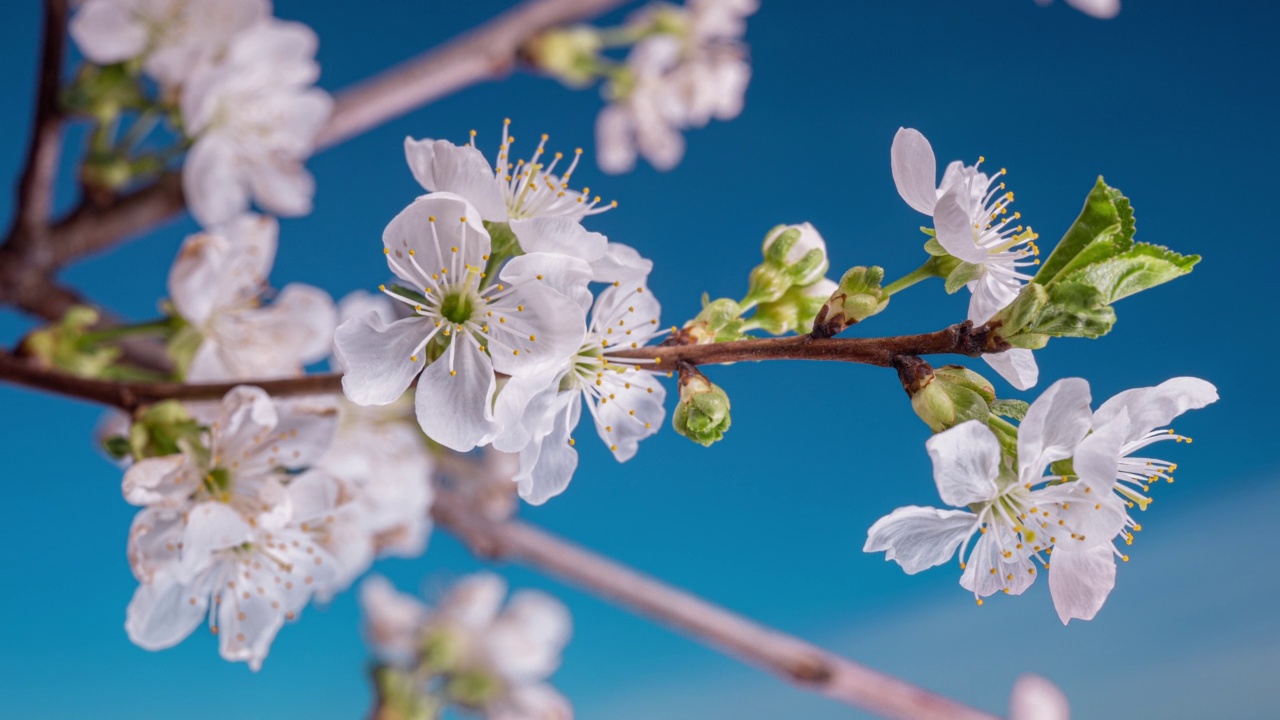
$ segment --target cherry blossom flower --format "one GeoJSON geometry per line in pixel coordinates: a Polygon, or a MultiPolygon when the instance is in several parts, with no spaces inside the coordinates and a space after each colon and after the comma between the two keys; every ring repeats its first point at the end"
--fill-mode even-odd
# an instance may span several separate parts
{"type": "Polygon", "coordinates": [[[408,660],[405,650],[418,648],[422,661],[432,670],[448,677],[484,678],[474,684],[484,689],[470,697],[451,696],[451,700],[471,707],[490,720],[569,720],[573,714],[568,702],[545,681],[559,666],[561,653],[571,633],[571,621],[565,606],[545,593],[525,590],[514,593],[504,609],[501,605],[507,589],[504,581],[496,575],[482,572],[459,580],[433,609],[424,607],[411,597],[396,592],[380,577],[367,581],[361,592],[368,636],[383,660],[408,660]]]}
{"type": "Polygon", "coordinates": [[[270,0],[85,0],[69,25],[70,33],[85,56],[97,65],[108,65],[144,57],[143,69],[164,86],[172,88],[182,85],[200,66],[218,61],[235,37],[272,15],[270,0]]]}
{"type": "Polygon", "coordinates": [[[584,313],[579,304],[552,288],[551,279],[572,278],[561,285],[586,287],[590,270],[583,261],[550,253],[528,253],[510,260],[491,282],[484,271],[490,252],[490,238],[474,206],[452,193],[436,193],[419,198],[392,220],[383,234],[384,252],[392,272],[409,285],[407,289],[380,289],[414,311],[411,317],[389,323],[373,312],[345,321],[335,334],[335,354],[345,371],[343,386],[347,397],[359,405],[384,405],[396,401],[420,373],[416,393],[417,420],[429,437],[452,449],[464,451],[491,441],[501,429],[493,417],[492,403],[497,387],[495,372],[515,377],[542,373],[565,362],[580,346],[586,330],[584,313]]]}
{"type": "Polygon", "coordinates": [[[1062,691],[1045,679],[1034,675],[1022,675],[1015,683],[1010,699],[1009,716],[1010,720],[1069,720],[1070,715],[1069,705],[1062,691]]]}
{"type": "MultiPolygon", "coordinates": [[[[1014,196],[999,179],[1007,172],[1003,169],[990,176],[979,170],[982,158],[972,167],[956,161],[949,164],[939,184],[935,186],[936,160],[930,143],[915,129],[901,128],[895,136],[891,152],[893,176],[900,194],[911,207],[933,218],[938,243],[952,256],[975,267],[976,277],[967,283],[972,295],[967,318],[977,324],[984,323],[1013,301],[1030,277],[1019,269],[1039,263],[1033,257],[1038,251],[1033,241],[1036,236],[1029,228],[1015,224],[1021,213],[1007,213],[1014,196]]],[[[1031,350],[1016,348],[1001,353],[987,354],[982,357],[1017,389],[1029,389],[1038,381],[1038,369],[1031,350]]]]}
{"type": "Polygon", "coordinates": [[[181,454],[139,460],[126,471],[123,487],[126,500],[144,506],[130,532],[129,557],[140,584],[127,613],[126,629],[134,643],[148,649],[165,649],[183,640],[208,615],[211,629],[220,635],[221,654],[228,660],[246,661],[257,670],[284,621],[294,619],[313,594],[333,592],[354,557],[363,562],[359,539],[339,538],[345,510],[334,479],[316,471],[302,471],[322,456],[334,432],[335,414],[331,403],[301,399],[279,406],[259,388],[240,386],[227,393],[210,425],[207,444],[185,446],[181,454]]]}
{"type": "Polygon", "coordinates": [[[1057,612],[1064,623],[1073,618],[1093,619],[1114,585],[1116,551],[1111,541],[1125,528],[1124,504],[1108,488],[1115,483],[1118,453],[1129,419],[1119,412],[1108,431],[1088,434],[1092,423],[1088,383],[1075,378],[1055,382],[1031,405],[1018,429],[1016,471],[1004,460],[997,435],[980,421],[968,421],[934,436],[927,443],[940,496],[947,504],[967,510],[946,510],[913,506],[901,508],[876,522],[869,531],[865,552],[883,551],[911,574],[947,561],[960,549],[962,585],[979,599],[997,592],[1019,595],[1035,580],[1037,560],[1048,569],[1047,555],[1053,553],[1049,585],[1057,612]],[[1043,474],[1050,464],[1070,458],[1077,478],[1065,481],[1059,476],[1043,474]],[[980,534],[971,552],[966,554],[968,542],[976,532],[980,534]]]}
{"type": "Polygon", "coordinates": [[[314,58],[317,42],[314,31],[302,24],[275,20],[259,23],[236,36],[220,63],[205,65],[189,79],[182,95],[181,108],[185,131],[194,141],[183,166],[183,191],[194,218],[205,227],[223,223],[248,209],[251,198],[262,208],[283,217],[310,213],[314,181],[302,164],[314,148],[315,138],[332,111],[332,97],[312,86],[320,72],[314,58]]]}
{"type": "Polygon", "coordinates": [[[643,282],[618,282],[601,292],[595,302],[587,334],[576,354],[550,373],[511,379],[498,396],[495,412],[503,424],[503,434],[493,441],[495,449],[520,453],[520,465],[515,477],[521,497],[533,504],[541,504],[564,491],[571,479],[578,461],[572,434],[579,422],[584,399],[599,436],[620,463],[636,455],[639,441],[657,432],[664,420],[665,389],[645,364],[615,356],[616,351],[637,349],[666,331],[658,325],[660,305],[643,282]]]}
{"type": "Polygon", "coordinates": [[[199,336],[185,376],[190,381],[203,381],[276,378],[300,374],[305,365],[328,356],[337,319],[332,301],[324,291],[305,284],[288,284],[270,306],[262,307],[259,300],[274,260],[279,224],[272,218],[245,214],[215,230],[187,237],[170,272],[168,286],[173,308],[199,336]]]}
{"type": "MultiPolygon", "coordinates": [[[[1121,9],[1121,0],[1065,0],[1068,5],[1083,13],[1099,19],[1110,19],[1116,17],[1121,9]]],[[[1053,0],[1035,0],[1039,5],[1048,6],[1053,0]]]]}
{"type": "Polygon", "coordinates": [[[678,88],[666,78],[679,62],[681,47],[677,39],[668,35],[657,35],[638,42],[628,56],[627,67],[631,75],[629,86],[624,95],[616,89],[610,91],[621,96],[601,110],[596,122],[596,137],[599,167],[607,173],[618,174],[632,170],[639,154],[658,170],[667,171],[678,165],[685,151],[685,142],[682,133],[686,123],[686,112],[678,88]]]}

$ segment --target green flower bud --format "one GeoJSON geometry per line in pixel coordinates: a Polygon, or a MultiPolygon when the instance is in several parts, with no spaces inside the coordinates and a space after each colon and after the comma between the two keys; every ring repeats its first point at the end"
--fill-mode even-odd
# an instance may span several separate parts
{"type": "Polygon", "coordinates": [[[122,352],[116,347],[100,347],[90,335],[90,328],[98,323],[101,317],[95,309],[84,306],[72,306],[59,322],[31,333],[22,341],[21,353],[36,359],[39,364],[79,376],[94,378],[104,376],[119,358],[122,352]]]}
{"type": "Polygon", "coordinates": [[[813,327],[813,336],[821,338],[832,337],[848,327],[880,312],[888,305],[889,297],[880,287],[885,273],[879,266],[864,267],[859,265],[847,271],[841,279],[836,290],[818,312],[813,327]]]}
{"type": "Polygon", "coordinates": [[[772,229],[765,238],[762,249],[764,262],[752,270],[749,280],[749,287],[746,303],[776,302],[790,287],[811,285],[821,279],[829,267],[824,239],[810,223],[804,223],[799,225],[779,226],[772,229]]]}
{"type": "Polygon", "coordinates": [[[741,318],[742,308],[738,303],[728,298],[721,298],[711,302],[704,293],[703,308],[696,317],[685,324],[681,334],[688,343],[695,344],[705,344],[717,342],[725,342],[740,339],[743,335],[742,330],[743,322],[741,318]]]}
{"type": "Polygon", "coordinates": [[[98,66],[85,63],[63,95],[63,104],[70,112],[92,117],[101,122],[109,122],[126,109],[136,109],[147,105],[146,95],[140,85],[136,67],[129,62],[105,66],[98,66]]]}
{"type": "Polygon", "coordinates": [[[1014,301],[997,313],[989,322],[999,322],[1000,326],[997,332],[1002,338],[1009,340],[1020,334],[1035,322],[1048,302],[1049,294],[1042,285],[1031,283],[1024,287],[1014,301]]]}
{"type": "Polygon", "coordinates": [[[919,417],[935,432],[939,432],[976,418],[986,423],[991,413],[990,404],[996,397],[993,386],[979,374],[958,365],[949,365],[934,369],[931,378],[925,377],[919,378],[917,388],[911,394],[912,406],[919,417]]]}
{"type": "Polygon", "coordinates": [[[374,670],[374,681],[379,700],[376,714],[372,715],[372,720],[434,720],[438,715],[439,710],[434,699],[420,692],[415,679],[412,673],[382,665],[374,670]]]}
{"type": "Polygon", "coordinates": [[[680,399],[672,418],[673,427],[680,434],[704,446],[708,446],[721,439],[731,424],[729,399],[723,389],[712,383],[698,370],[682,370],[680,380],[680,399]]]}
{"type": "Polygon", "coordinates": [[[602,44],[598,31],[590,26],[575,26],[548,30],[537,35],[523,47],[524,58],[532,65],[556,77],[567,85],[579,87],[589,84],[598,74],[598,59],[602,44]]]}
{"type": "Polygon", "coordinates": [[[837,284],[829,279],[823,278],[817,282],[803,287],[791,287],[778,301],[760,304],[750,320],[771,334],[780,335],[787,332],[808,333],[812,330],[816,316],[837,288],[837,284]]]}
{"type": "MultiPolygon", "coordinates": [[[[128,452],[136,459],[170,455],[201,447],[204,428],[191,416],[183,405],[177,401],[167,400],[155,404],[138,414],[130,428],[127,443],[128,452]]],[[[103,446],[110,452],[119,447],[119,442],[108,437],[103,446]]]]}
{"type": "Polygon", "coordinates": [[[490,673],[477,669],[470,669],[449,676],[446,691],[450,700],[466,708],[475,709],[483,708],[495,699],[502,691],[502,681],[490,673]]]}
{"type": "Polygon", "coordinates": [[[454,671],[462,656],[463,648],[459,638],[444,628],[429,628],[422,635],[419,646],[419,662],[420,666],[435,673],[442,674],[454,671]]]}

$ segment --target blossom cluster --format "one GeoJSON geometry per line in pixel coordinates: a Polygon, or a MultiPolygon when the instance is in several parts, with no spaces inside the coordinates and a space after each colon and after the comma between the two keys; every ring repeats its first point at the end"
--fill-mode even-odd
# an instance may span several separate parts
{"type": "Polygon", "coordinates": [[[194,217],[205,228],[223,225],[248,210],[251,200],[274,215],[301,215],[310,211],[315,182],[302,164],[313,150],[315,139],[332,111],[332,97],[313,86],[320,73],[315,58],[318,38],[306,25],[274,19],[270,0],[85,0],[70,23],[70,33],[88,60],[99,65],[122,65],[131,75],[141,71],[159,86],[159,105],[176,113],[179,130],[190,146],[181,170],[185,197],[194,217]]]}
{"type": "Polygon", "coordinates": [[[647,362],[626,356],[660,334],[659,305],[646,283],[652,264],[630,247],[583,228],[583,219],[609,208],[587,192],[569,189],[581,152],[558,174],[563,155],[546,151],[544,134],[528,159],[512,160],[513,139],[506,120],[496,157],[490,163],[474,144],[456,145],[445,140],[405,140],[409,169],[427,192],[413,201],[389,223],[383,234],[383,254],[398,283],[379,289],[398,304],[398,316],[364,312],[338,326],[334,341],[346,396],[358,405],[383,405],[397,401],[416,380],[416,417],[428,437],[457,452],[488,445],[519,454],[518,488],[522,498],[538,504],[564,491],[578,462],[573,435],[585,404],[598,434],[620,462],[634,456],[640,440],[656,432],[663,420],[665,391],[647,362]]]}
{"type": "Polygon", "coordinates": [[[494,574],[482,573],[461,578],[441,599],[433,609],[413,597],[396,591],[386,579],[374,576],[363,582],[360,592],[368,639],[382,665],[376,673],[384,708],[400,717],[435,716],[431,713],[417,714],[411,711],[434,699],[434,710],[453,703],[492,720],[570,720],[573,714],[569,702],[545,681],[559,667],[561,652],[571,633],[570,614],[561,602],[543,593],[526,589],[513,594],[504,609],[505,582],[494,574]]]}
{"type": "Polygon", "coordinates": [[[683,6],[656,4],[638,12],[628,24],[642,29],[643,38],[632,47],[623,66],[602,89],[608,104],[597,117],[596,132],[599,166],[608,173],[620,173],[633,169],[638,154],[659,170],[669,170],[678,164],[685,153],[684,130],[704,126],[712,119],[731,120],[741,113],[751,70],[743,40],[747,18],[759,8],[759,0],[690,0],[683,6]]]}
{"type": "Polygon", "coordinates": [[[1053,602],[1062,621],[1094,618],[1115,585],[1116,559],[1128,560],[1115,543],[1133,544],[1133,534],[1142,528],[1129,511],[1151,505],[1150,486],[1161,479],[1171,483],[1176,464],[1135,454],[1160,441],[1190,441],[1165,426],[1187,410],[1201,408],[1217,400],[1216,388],[1204,380],[1185,377],[1115,395],[1093,412],[1088,382],[1074,377],[1053,383],[1031,404],[1017,427],[998,417],[963,422],[932,437],[926,445],[934,467],[934,478],[940,498],[955,509],[911,506],[898,509],[871,526],[864,551],[883,551],[911,574],[946,562],[959,551],[962,587],[974,593],[978,603],[995,592],[1019,595],[1034,583],[1038,565],[1047,571],[1053,602]]]}

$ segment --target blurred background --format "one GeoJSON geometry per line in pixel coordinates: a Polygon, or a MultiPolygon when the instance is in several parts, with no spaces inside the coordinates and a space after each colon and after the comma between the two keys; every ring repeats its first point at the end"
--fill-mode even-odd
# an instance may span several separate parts
{"type": "MultiPolygon", "coordinates": [[[[950,565],[912,577],[861,548],[871,522],[902,504],[937,504],[924,446],[929,431],[914,415],[892,371],[858,366],[784,363],[713,368],[708,374],[732,396],[735,422],[724,442],[705,450],[668,431],[646,441],[635,460],[618,466],[598,443],[578,443],[584,458],[569,492],[522,517],[696,593],[866,664],[985,709],[1002,713],[1014,678],[1027,670],[1045,675],[1066,690],[1078,718],[1280,718],[1279,576],[1270,546],[1280,494],[1271,413],[1280,401],[1265,361],[1279,350],[1273,325],[1277,247],[1274,234],[1279,6],[1254,1],[1128,0],[1115,21],[1097,21],[1058,3],[1046,8],[1027,0],[905,0],[889,3],[764,1],[748,32],[755,72],[742,117],[689,133],[687,157],[675,171],[608,177],[589,166],[575,177],[621,206],[588,224],[654,258],[653,290],[664,303],[664,322],[678,324],[697,312],[700,292],[740,297],[764,234],[774,223],[812,221],[828,240],[834,277],[853,264],[882,264],[894,278],[922,262],[922,218],[898,198],[889,171],[889,144],[899,125],[921,129],[940,157],[1007,167],[1018,208],[1050,247],[1069,225],[1099,173],[1132,199],[1140,239],[1205,257],[1192,276],[1121,302],[1116,330],[1100,341],[1060,340],[1039,353],[1042,388],[1060,377],[1084,375],[1098,402],[1121,390],[1194,374],[1218,385],[1222,401],[1175,423],[1195,444],[1160,447],[1180,467],[1177,484],[1160,486],[1113,593],[1095,621],[1061,626],[1042,582],[1020,598],[997,597],[977,608],[950,565]]],[[[120,497],[120,473],[97,452],[91,436],[100,408],[0,385],[5,593],[0,594],[0,717],[357,718],[370,699],[354,592],[284,628],[260,673],[218,658],[215,639],[202,631],[172,650],[151,654],[129,643],[123,613],[135,586],[124,552],[132,509],[120,497]]],[[[311,282],[339,296],[383,279],[380,230],[419,190],[401,159],[405,134],[464,140],[472,127],[486,153],[496,149],[502,118],[512,117],[517,138],[548,131],[556,148],[590,147],[600,97],[524,73],[472,88],[315,156],[316,211],[283,222],[274,283],[311,282]]],[[[585,720],[822,720],[862,716],[779,682],[593,598],[518,567],[500,567],[514,586],[546,588],[570,604],[577,631],[555,680],[585,720]]],[[[510,2],[276,0],[276,15],[309,23],[320,35],[321,85],[336,91],[484,21],[510,2]]],[[[69,269],[63,278],[129,318],[153,317],[178,243],[196,226],[187,219],[69,269]]],[[[0,177],[16,179],[25,151],[39,27],[38,2],[7,7],[5,43],[0,44],[0,177]]],[[[935,281],[909,290],[858,332],[877,335],[934,330],[964,316],[965,293],[947,297],[935,281]]],[[[375,568],[405,590],[432,593],[479,565],[457,541],[441,532],[421,559],[382,562],[375,568]]],[[[60,205],[70,206],[80,134],[64,156],[60,205]]],[[[33,325],[6,310],[0,317],[0,337],[8,344],[33,325]]],[[[2,194],[0,220],[13,216],[11,194],[2,194]]]]}

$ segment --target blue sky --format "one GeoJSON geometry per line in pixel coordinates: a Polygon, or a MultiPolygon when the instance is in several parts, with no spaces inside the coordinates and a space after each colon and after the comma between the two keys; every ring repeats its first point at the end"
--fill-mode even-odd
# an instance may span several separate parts
{"type": "MultiPolygon", "coordinates": [[[[876,262],[896,277],[920,264],[921,218],[897,197],[889,172],[889,141],[902,124],[923,130],[943,160],[985,158],[1008,169],[1018,208],[1049,245],[1066,229],[1099,173],[1132,198],[1141,239],[1206,257],[1190,278],[1121,302],[1116,330],[1099,341],[1060,340],[1039,353],[1043,384],[1076,374],[1090,379],[1098,402],[1123,389],[1193,374],[1218,384],[1223,400],[1176,423],[1196,443],[1167,448],[1181,468],[1176,484],[1161,487],[1109,602],[1094,622],[1060,626],[1044,588],[976,607],[949,566],[911,577],[861,548],[869,524],[899,505],[936,503],[923,443],[928,436],[889,370],[816,364],[739,365],[708,371],[733,399],[734,424],[725,441],[706,450],[664,431],[621,467],[591,442],[569,492],[523,517],[751,616],[932,689],[999,711],[1018,672],[1033,669],[1062,684],[1079,717],[1266,718],[1280,716],[1280,629],[1271,606],[1279,590],[1267,541],[1280,494],[1269,427],[1279,399],[1267,363],[1279,348],[1269,327],[1277,253],[1272,226],[1277,56],[1273,38],[1280,13],[1271,3],[1129,0],[1117,21],[1097,22],[1059,4],[1045,9],[1028,0],[905,0],[897,3],[765,2],[749,29],[755,73],[742,117],[688,134],[689,154],[678,169],[607,178],[589,167],[577,177],[622,205],[591,225],[656,260],[651,283],[671,324],[695,314],[700,293],[741,295],[765,230],[780,222],[812,221],[827,238],[834,270],[876,262]]],[[[123,632],[124,610],[134,587],[123,549],[133,509],[120,499],[118,471],[96,454],[89,436],[100,409],[0,386],[6,500],[0,537],[10,551],[0,614],[10,622],[0,642],[0,715],[19,717],[354,717],[368,702],[356,604],[350,592],[282,631],[261,673],[223,662],[203,632],[173,650],[152,654],[132,646],[123,632]]],[[[417,193],[399,149],[405,134],[463,139],[473,127],[483,148],[495,148],[502,118],[512,117],[518,136],[549,132],[555,147],[589,146],[599,96],[529,75],[473,87],[315,157],[316,212],[284,222],[273,282],[308,281],[337,295],[378,283],[386,273],[377,240],[385,223],[417,193]]],[[[556,680],[586,720],[858,717],[533,572],[503,567],[512,584],[550,589],[571,605],[577,630],[556,680]]],[[[372,3],[277,0],[277,15],[307,22],[321,35],[322,85],[337,90],[482,21],[507,3],[388,0],[372,3]]],[[[69,269],[63,277],[131,318],[154,317],[174,251],[193,225],[187,219],[69,269]]],[[[15,177],[24,153],[38,20],[33,2],[10,9],[8,42],[0,46],[0,90],[10,109],[0,119],[0,177],[15,177]]],[[[904,292],[860,333],[889,334],[934,330],[962,317],[965,300],[932,283],[904,292]]],[[[478,565],[455,540],[438,533],[424,557],[379,564],[400,587],[434,590],[478,565]]],[[[74,201],[74,145],[66,154],[60,205],[74,201]]],[[[31,325],[4,312],[0,338],[10,343],[31,325]]],[[[10,195],[3,195],[0,217],[12,216],[10,195]]]]}

